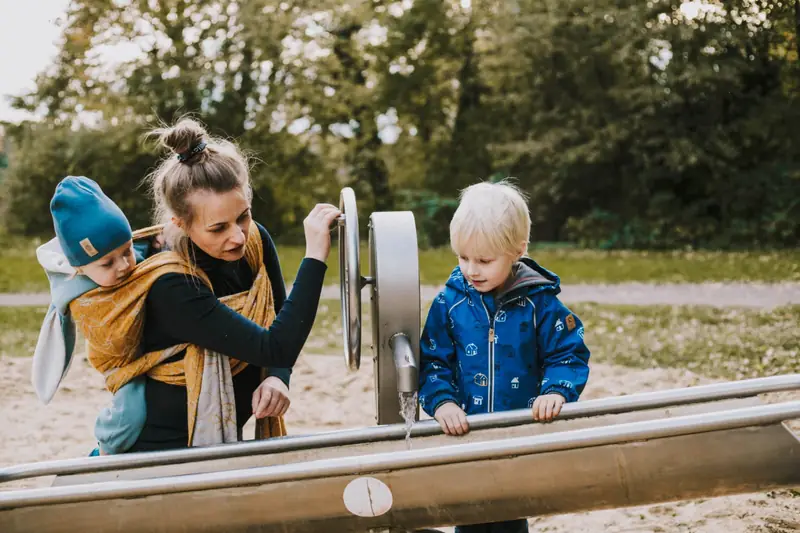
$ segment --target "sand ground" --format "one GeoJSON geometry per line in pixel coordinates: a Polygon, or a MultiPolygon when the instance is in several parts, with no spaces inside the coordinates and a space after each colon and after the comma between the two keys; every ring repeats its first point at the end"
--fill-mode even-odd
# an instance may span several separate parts
{"type": "MultiPolygon", "coordinates": [[[[0,358],[0,413],[3,423],[0,432],[0,466],[51,459],[67,458],[85,455],[94,447],[92,431],[95,414],[111,397],[103,388],[101,376],[90,367],[83,356],[79,356],[62,387],[50,405],[44,406],[37,400],[30,385],[30,358],[0,358]]],[[[580,531],[615,532],[781,532],[800,531],[800,492],[781,491],[775,493],[746,495],[531,519],[531,531],[564,532],[580,531]]],[[[293,434],[374,425],[372,370],[370,361],[366,359],[359,373],[349,375],[340,356],[303,355],[297,365],[292,382],[292,405],[287,418],[289,429],[293,434]]],[[[637,369],[593,363],[589,386],[584,395],[585,399],[706,383],[711,381],[688,371],[669,369],[637,369]]],[[[43,478],[3,485],[0,489],[48,485],[51,479],[43,478]]]]}

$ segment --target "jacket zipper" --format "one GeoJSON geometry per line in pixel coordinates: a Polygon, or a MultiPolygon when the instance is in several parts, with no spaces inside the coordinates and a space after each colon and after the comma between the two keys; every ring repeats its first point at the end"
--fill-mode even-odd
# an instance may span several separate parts
{"type": "Polygon", "coordinates": [[[519,299],[519,297],[514,298],[504,302],[497,308],[494,316],[491,316],[481,294],[480,299],[486,313],[490,326],[488,338],[489,358],[489,370],[487,374],[489,376],[488,391],[488,412],[494,412],[495,373],[494,375],[495,363],[494,365],[495,353],[494,348],[496,335],[495,330],[497,313],[506,305],[519,299]]]}
{"type": "Polygon", "coordinates": [[[489,331],[488,341],[489,361],[487,376],[488,374],[488,412],[493,412],[494,396],[494,350],[495,328],[495,317],[490,314],[483,299],[483,295],[481,295],[480,299],[486,313],[490,328],[489,331]]]}

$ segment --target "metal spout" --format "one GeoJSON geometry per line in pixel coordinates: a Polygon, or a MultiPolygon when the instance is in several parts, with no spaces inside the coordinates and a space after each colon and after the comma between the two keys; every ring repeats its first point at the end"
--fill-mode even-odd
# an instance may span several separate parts
{"type": "Polygon", "coordinates": [[[398,333],[389,338],[389,344],[392,351],[397,374],[397,390],[401,393],[413,393],[418,391],[418,369],[409,339],[404,333],[398,333]]]}

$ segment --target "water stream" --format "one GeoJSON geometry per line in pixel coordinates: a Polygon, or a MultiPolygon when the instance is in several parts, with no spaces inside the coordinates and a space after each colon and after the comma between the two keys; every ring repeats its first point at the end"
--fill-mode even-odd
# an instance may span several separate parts
{"type": "Polygon", "coordinates": [[[415,421],[417,406],[417,392],[410,393],[404,392],[399,392],[400,413],[405,423],[406,435],[405,440],[408,451],[412,448],[411,443],[411,430],[415,421]]]}

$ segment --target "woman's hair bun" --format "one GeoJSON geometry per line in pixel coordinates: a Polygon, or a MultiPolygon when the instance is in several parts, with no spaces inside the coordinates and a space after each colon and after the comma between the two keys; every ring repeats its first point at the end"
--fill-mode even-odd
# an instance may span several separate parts
{"type": "Polygon", "coordinates": [[[172,126],[157,129],[152,131],[150,135],[158,137],[160,144],[177,154],[187,151],[208,137],[206,130],[200,123],[190,118],[182,118],[172,126]]]}

